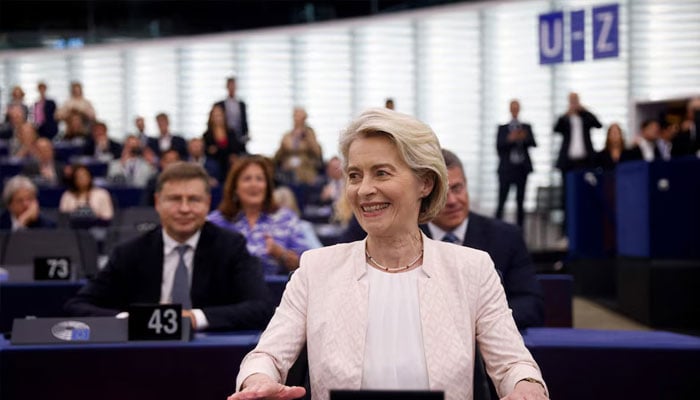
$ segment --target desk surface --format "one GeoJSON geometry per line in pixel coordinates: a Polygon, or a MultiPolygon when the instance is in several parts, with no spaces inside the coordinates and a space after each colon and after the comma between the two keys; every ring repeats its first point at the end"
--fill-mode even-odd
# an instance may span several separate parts
{"type": "MultiPolygon", "coordinates": [[[[187,398],[222,399],[233,391],[240,362],[258,340],[258,332],[243,332],[236,334],[197,334],[193,342],[140,342],[86,345],[28,345],[14,346],[0,339],[0,398],[7,400],[30,398],[113,399],[182,399],[187,398]]],[[[595,399],[599,400],[632,398],[655,399],[669,398],[680,399],[697,397],[695,381],[700,372],[700,338],[666,332],[602,331],[559,328],[533,328],[524,333],[525,342],[540,366],[553,399],[595,399]]]]}

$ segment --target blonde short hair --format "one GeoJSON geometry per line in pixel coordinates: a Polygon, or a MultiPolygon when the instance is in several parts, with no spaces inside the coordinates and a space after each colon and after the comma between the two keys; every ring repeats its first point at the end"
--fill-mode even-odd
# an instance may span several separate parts
{"type": "Polygon", "coordinates": [[[432,176],[434,181],[433,190],[422,201],[418,219],[418,223],[428,222],[440,212],[446,202],[448,185],[447,171],[438,138],[429,126],[411,116],[383,108],[373,108],[364,112],[349,125],[341,135],[339,146],[340,153],[343,157],[343,169],[347,171],[349,147],[355,139],[378,136],[385,136],[395,144],[402,159],[419,179],[432,176]]]}

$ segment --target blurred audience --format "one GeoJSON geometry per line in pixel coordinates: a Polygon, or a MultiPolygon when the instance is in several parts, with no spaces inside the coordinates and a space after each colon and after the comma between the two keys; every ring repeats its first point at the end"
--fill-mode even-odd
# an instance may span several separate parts
{"type": "Polygon", "coordinates": [[[345,179],[343,175],[342,164],[340,158],[334,155],[326,164],[325,183],[320,194],[320,204],[330,204],[333,209],[332,219],[337,220],[337,206],[340,199],[344,196],[345,190],[345,179]]]}
{"type": "Polygon", "coordinates": [[[5,183],[2,196],[3,203],[6,209],[0,215],[0,230],[10,231],[14,231],[22,229],[45,228],[55,228],[55,222],[47,218],[41,214],[39,204],[37,198],[37,189],[30,179],[22,175],[18,175],[10,179],[5,183]]]}
{"type": "Polygon", "coordinates": [[[387,98],[385,101],[385,108],[392,110],[395,110],[395,106],[393,98],[387,98]]]}
{"type": "MultiPolygon", "coordinates": [[[[284,186],[276,187],[273,193],[273,200],[281,207],[286,208],[294,212],[297,216],[301,218],[301,212],[299,208],[293,191],[288,187],[284,186]]],[[[299,222],[302,228],[307,244],[309,248],[317,248],[324,247],[317,235],[311,222],[300,219],[299,222]]]]}
{"type": "Polygon", "coordinates": [[[235,131],[227,126],[223,107],[219,105],[214,105],[210,112],[207,129],[203,134],[203,138],[207,155],[218,162],[220,171],[228,171],[236,157],[245,154],[245,148],[236,138],[235,131]]]}
{"type": "Polygon", "coordinates": [[[85,142],[89,135],[89,130],[90,125],[83,115],[79,112],[75,111],[70,111],[65,118],[64,130],[60,136],[61,140],[74,142],[79,144],[85,142]]]}
{"type": "Polygon", "coordinates": [[[158,161],[158,157],[149,145],[151,141],[155,141],[157,145],[157,139],[152,138],[145,133],[145,122],[143,116],[137,116],[134,121],[136,129],[136,132],[133,134],[139,139],[143,152],[143,156],[145,160],[155,167],[157,167],[158,161]]]}
{"type": "Polygon", "coordinates": [[[247,154],[246,144],[250,140],[249,136],[247,118],[246,104],[236,96],[236,81],[235,77],[229,77],[226,82],[227,96],[225,99],[214,104],[214,106],[219,106],[225,112],[225,123],[227,130],[233,132],[232,140],[233,140],[231,147],[237,149],[235,154],[247,154]]]}
{"type": "Polygon", "coordinates": [[[32,157],[36,151],[36,143],[38,136],[36,131],[31,123],[27,122],[21,125],[19,129],[16,133],[16,137],[13,137],[10,142],[10,156],[17,159],[26,159],[32,157]]]}
{"type": "Polygon", "coordinates": [[[677,157],[694,154],[700,150],[700,141],[698,137],[698,132],[697,127],[700,122],[700,97],[692,98],[687,102],[685,112],[682,116],[679,126],[672,139],[672,156],[677,157]]]}
{"type": "Polygon", "coordinates": [[[89,223],[95,222],[100,223],[106,223],[112,220],[114,212],[111,196],[109,192],[102,188],[94,186],[93,177],[89,169],[83,165],[77,165],[72,168],[73,172],[71,177],[68,181],[68,187],[61,197],[59,205],[59,211],[70,215],[71,220],[89,223]]]}
{"type": "Polygon", "coordinates": [[[616,165],[620,162],[624,152],[626,151],[625,145],[624,136],[618,123],[612,123],[607,130],[605,145],[604,149],[596,153],[595,161],[595,165],[605,171],[614,170],[616,165]]]}
{"type": "Polygon", "coordinates": [[[52,186],[63,185],[66,170],[66,166],[63,162],[55,160],[53,143],[48,139],[43,137],[36,140],[35,145],[34,157],[27,162],[22,170],[22,174],[30,178],[40,186],[52,186]]]}
{"type": "Polygon", "coordinates": [[[23,112],[22,108],[18,105],[9,105],[7,109],[6,116],[6,121],[0,125],[0,139],[9,140],[17,136],[18,133],[21,126],[26,122],[23,116],[23,112]]]}
{"type": "Polygon", "coordinates": [[[304,109],[300,107],[295,107],[293,113],[293,129],[283,135],[280,146],[276,153],[274,158],[278,171],[277,179],[286,184],[296,184],[301,183],[312,184],[317,181],[318,171],[322,164],[322,150],[317,140],[314,130],[306,124],[308,115],[304,109]]]}
{"type": "Polygon", "coordinates": [[[661,127],[658,121],[654,119],[648,119],[642,122],[640,134],[634,138],[634,143],[632,147],[623,153],[622,161],[629,161],[644,160],[649,162],[670,159],[670,152],[667,152],[663,149],[665,145],[660,137],[661,127]]]}
{"type": "Polygon", "coordinates": [[[122,146],[108,136],[108,129],[106,123],[97,120],[92,127],[92,135],[87,141],[84,148],[84,154],[92,157],[98,160],[107,162],[120,157],[122,152],[122,146]]]}
{"type": "Polygon", "coordinates": [[[157,187],[158,176],[169,166],[181,160],[179,154],[176,150],[171,148],[162,154],[159,160],[159,164],[158,173],[152,176],[148,181],[144,189],[143,195],[141,200],[141,204],[147,206],[155,206],[155,195],[157,187]]]}
{"type": "Polygon", "coordinates": [[[217,210],[211,213],[208,218],[214,224],[240,233],[246,237],[248,250],[252,254],[260,258],[265,275],[283,274],[298,267],[300,254],[309,248],[298,216],[292,211],[277,204],[273,197],[274,186],[273,179],[273,168],[269,160],[261,156],[249,156],[238,159],[229,172],[224,186],[222,200],[217,210]]]}
{"type": "Polygon", "coordinates": [[[75,81],[70,83],[70,97],[59,108],[56,112],[55,117],[58,120],[62,120],[67,121],[70,115],[77,113],[81,118],[82,122],[84,125],[82,132],[87,132],[91,123],[96,118],[96,114],[91,102],[84,97],[82,85],[80,82],[75,81]]]}
{"type": "Polygon", "coordinates": [[[158,156],[171,149],[173,149],[177,151],[181,159],[187,158],[187,144],[185,140],[182,136],[176,135],[171,133],[169,119],[168,115],[164,113],[160,113],[156,116],[156,120],[159,132],[159,138],[150,138],[148,141],[149,148],[158,156]]]}
{"type": "Polygon", "coordinates": [[[195,137],[189,140],[188,145],[188,156],[187,161],[189,161],[201,165],[207,172],[211,178],[210,182],[213,186],[217,186],[221,180],[221,172],[219,164],[216,160],[207,157],[205,153],[204,142],[202,138],[195,137]]]}
{"type": "MultiPolygon", "coordinates": [[[[25,122],[28,120],[28,114],[29,110],[27,106],[24,102],[25,93],[20,86],[13,86],[11,93],[11,97],[8,103],[8,108],[11,106],[15,106],[20,108],[22,112],[22,121],[25,122]]],[[[6,113],[5,121],[9,121],[9,117],[6,113]]]]}
{"type": "Polygon", "coordinates": [[[110,180],[115,183],[138,187],[145,187],[149,180],[156,172],[149,162],[144,159],[143,152],[140,142],[136,136],[130,135],[125,140],[122,152],[121,157],[110,162],[107,175],[110,180]]]}
{"type": "Polygon", "coordinates": [[[55,137],[58,132],[58,123],[55,118],[56,106],[55,101],[46,97],[47,85],[43,82],[38,82],[37,89],[39,93],[39,99],[33,104],[33,122],[40,136],[52,139],[55,137]]]}

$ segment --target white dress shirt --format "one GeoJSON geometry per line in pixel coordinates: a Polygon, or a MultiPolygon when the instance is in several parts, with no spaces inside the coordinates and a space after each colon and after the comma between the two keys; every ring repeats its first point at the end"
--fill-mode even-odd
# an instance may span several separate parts
{"type": "Polygon", "coordinates": [[[571,132],[568,154],[569,158],[573,160],[579,160],[584,158],[588,155],[585,147],[583,133],[583,123],[581,118],[578,114],[574,114],[569,117],[570,120],[571,132]]]}
{"type": "MultiPolygon", "coordinates": [[[[458,226],[449,233],[451,233],[458,238],[459,242],[456,244],[464,244],[468,222],[469,218],[465,218],[465,220],[458,226]]],[[[441,241],[448,232],[443,230],[433,223],[429,221],[428,226],[431,236],[435,240],[441,241]]]]}
{"type": "MultiPolygon", "coordinates": [[[[163,268],[163,274],[161,288],[161,296],[160,300],[161,304],[170,304],[172,301],[172,294],[175,272],[178,265],[180,256],[176,248],[182,244],[187,245],[188,249],[183,256],[188,273],[188,280],[191,286],[193,271],[193,262],[194,252],[197,246],[201,231],[198,231],[184,243],[180,243],[168,236],[163,229],[163,253],[164,257],[163,268]]],[[[201,309],[193,309],[192,312],[195,318],[196,325],[198,330],[206,329],[209,325],[205,315],[201,309]]]]}

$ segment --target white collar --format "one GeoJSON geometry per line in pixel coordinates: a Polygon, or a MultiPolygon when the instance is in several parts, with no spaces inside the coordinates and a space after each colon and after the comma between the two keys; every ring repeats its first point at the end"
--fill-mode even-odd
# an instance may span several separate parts
{"type": "Polygon", "coordinates": [[[174,251],[175,251],[176,247],[182,244],[187,245],[194,250],[197,246],[199,238],[201,234],[201,229],[199,230],[183,243],[177,241],[171,237],[166,233],[165,229],[162,229],[162,234],[164,246],[163,247],[164,254],[166,255],[174,251]]]}
{"type": "MultiPolygon", "coordinates": [[[[468,217],[463,220],[461,224],[451,231],[450,232],[458,238],[461,244],[463,244],[465,239],[468,222],[469,218],[468,217]]],[[[433,223],[429,221],[428,226],[429,230],[433,239],[440,241],[448,232],[442,229],[433,223]]]]}

